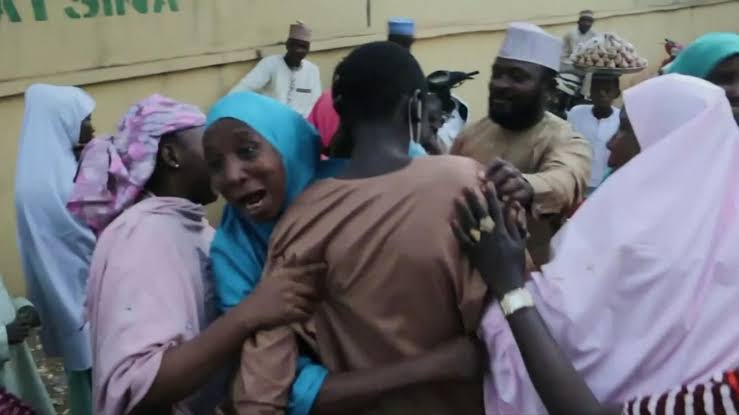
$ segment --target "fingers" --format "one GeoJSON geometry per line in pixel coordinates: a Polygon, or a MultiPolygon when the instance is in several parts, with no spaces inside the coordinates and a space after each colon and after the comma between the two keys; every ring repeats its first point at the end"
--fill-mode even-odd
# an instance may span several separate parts
{"type": "Polygon", "coordinates": [[[472,189],[466,188],[463,192],[467,205],[470,209],[474,217],[474,223],[479,225],[479,221],[487,215],[487,213],[485,209],[482,205],[476,193],[472,189]]]}
{"type": "Polygon", "coordinates": [[[501,188],[509,178],[515,178],[517,174],[516,175],[516,170],[513,166],[506,162],[499,159],[496,159],[491,165],[488,170],[487,174],[487,178],[495,183],[497,188],[501,188]]]}
{"type": "Polygon", "coordinates": [[[283,266],[288,267],[293,267],[297,265],[297,254],[293,253],[291,254],[290,254],[286,257],[283,256],[281,259],[283,266]]]}
{"type": "Polygon", "coordinates": [[[507,166],[507,162],[499,158],[496,158],[489,164],[487,170],[486,175],[488,179],[491,179],[503,169],[507,166]]]}
{"type": "Polygon", "coordinates": [[[529,238],[530,235],[528,231],[527,224],[527,215],[526,210],[517,200],[513,203],[516,210],[516,222],[520,235],[524,240],[529,238]]]}
{"type": "Polygon", "coordinates": [[[455,207],[457,211],[457,217],[456,222],[460,225],[461,229],[468,233],[472,229],[476,229],[479,221],[474,215],[471,211],[471,207],[466,203],[460,200],[455,200],[455,207]]]}
{"type": "Polygon", "coordinates": [[[526,200],[529,199],[530,195],[527,190],[523,185],[523,182],[518,181],[519,185],[518,190],[511,194],[512,199],[519,202],[525,203],[526,200]]]}
{"type": "Polygon", "coordinates": [[[500,202],[497,195],[495,186],[491,181],[486,181],[483,185],[483,191],[486,197],[488,206],[488,212],[491,217],[496,224],[502,224],[503,220],[501,211],[500,202]]]}
{"type": "Polygon", "coordinates": [[[462,246],[463,250],[470,250],[474,248],[475,244],[467,232],[462,229],[457,221],[453,221],[451,225],[453,232],[459,241],[462,246]]]}
{"type": "Polygon", "coordinates": [[[317,294],[313,280],[303,280],[301,281],[291,281],[287,288],[287,291],[296,297],[305,298],[312,300],[317,299],[317,294]]]}
{"type": "Polygon", "coordinates": [[[315,311],[319,304],[318,296],[313,287],[313,284],[307,284],[303,282],[291,282],[289,286],[284,293],[285,303],[287,306],[287,311],[285,317],[285,321],[302,321],[308,319],[315,311]]]}
{"type": "Polygon", "coordinates": [[[520,179],[516,176],[510,176],[505,179],[505,182],[497,184],[497,188],[500,194],[509,196],[517,200],[519,195],[518,194],[523,190],[523,186],[520,179]]]}
{"type": "Polygon", "coordinates": [[[293,262],[294,265],[290,266],[285,266],[284,271],[286,278],[293,281],[302,281],[309,280],[313,281],[317,277],[326,273],[328,268],[326,263],[315,263],[300,265],[296,262],[293,262]]]}
{"type": "Polygon", "coordinates": [[[301,315],[305,315],[306,318],[313,314],[320,302],[319,300],[319,296],[314,287],[314,284],[303,284],[297,283],[293,288],[293,293],[289,301],[292,305],[294,311],[297,315],[297,318],[301,318],[301,315]]]}
{"type": "Polygon", "coordinates": [[[506,214],[505,227],[508,234],[514,242],[520,242],[523,238],[520,231],[518,218],[519,218],[518,212],[517,202],[510,202],[506,204],[505,210],[506,214]]]}
{"type": "Polygon", "coordinates": [[[314,312],[318,305],[318,301],[314,298],[309,299],[308,297],[302,297],[297,299],[293,303],[293,309],[300,313],[304,313],[310,315],[314,312]]]}
{"type": "Polygon", "coordinates": [[[508,195],[508,192],[515,191],[516,189],[516,180],[517,178],[514,173],[506,169],[501,169],[493,176],[487,178],[495,184],[498,191],[501,195],[508,195]]]}
{"type": "MultiPolygon", "coordinates": [[[[278,275],[263,281],[259,284],[264,290],[264,300],[283,305],[282,311],[272,315],[271,319],[275,315],[282,316],[275,319],[284,323],[308,318],[314,311],[318,305],[320,296],[317,287],[317,281],[328,271],[327,263],[308,263],[297,255],[292,254],[286,257],[281,258],[282,264],[278,275]]],[[[273,324],[276,322],[268,319],[268,323],[273,324]]]]}
{"type": "Polygon", "coordinates": [[[327,264],[323,263],[312,263],[314,264],[303,265],[294,267],[294,271],[298,274],[307,275],[320,275],[325,273],[328,268],[327,264]]]}
{"type": "Polygon", "coordinates": [[[315,301],[317,297],[317,280],[326,274],[328,268],[326,264],[322,263],[314,263],[306,265],[295,266],[286,270],[286,280],[290,283],[287,287],[287,291],[292,293],[296,296],[306,298],[311,301],[315,301]]]}
{"type": "Polygon", "coordinates": [[[286,321],[291,322],[301,322],[309,319],[313,313],[313,309],[309,307],[302,308],[296,305],[291,310],[286,317],[286,321]]]}

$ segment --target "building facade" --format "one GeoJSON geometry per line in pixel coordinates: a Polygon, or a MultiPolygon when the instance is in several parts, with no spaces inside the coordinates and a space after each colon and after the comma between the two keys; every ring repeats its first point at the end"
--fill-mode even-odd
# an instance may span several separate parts
{"type": "MultiPolygon", "coordinates": [[[[155,0],[0,0],[0,141],[0,270],[12,292],[21,293],[24,287],[16,245],[13,189],[18,137],[23,113],[23,90],[35,82],[82,86],[98,101],[92,118],[98,133],[111,132],[118,118],[137,100],[156,92],[201,106],[205,110],[239,80],[260,57],[283,52],[288,25],[299,18],[313,29],[314,39],[309,59],[320,66],[324,87],[328,88],[335,65],[353,46],[385,38],[386,20],[392,16],[408,16],[416,19],[419,39],[413,50],[427,74],[438,69],[481,71],[480,77],[461,86],[459,93],[470,105],[473,118],[483,117],[487,110],[487,87],[492,60],[497,53],[506,24],[517,19],[535,22],[559,37],[574,26],[579,9],[594,9],[597,31],[614,31],[634,43],[640,53],[651,61],[651,71],[624,80],[624,87],[656,72],[664,54],[661,43],[667,37],[684,43],[707,31],[739,31],[739,0],[537,0],[515,1],[491,0],[155,0]]],[[[219,206],[213,206],[211,216],[216,219],[219,206]]]]}

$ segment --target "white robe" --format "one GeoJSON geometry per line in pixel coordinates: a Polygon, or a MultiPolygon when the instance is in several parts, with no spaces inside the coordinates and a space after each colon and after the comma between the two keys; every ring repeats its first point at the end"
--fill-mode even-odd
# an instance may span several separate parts
{"type": "Polygon", "coordinates": [[[307,118],[322,92],[319,68],[314,64],[304,59],[298,69],[291,69],[286,63],[283,55],[273,55],[260,61],[255,68],[250,71],[229,93],[248,91],[261,93],[277,100],[289,106],[302,115],[307,118]]]}
{"type": "Polygon", "coordinates": [[[613,112],[610,117],[603,119],[597,119],[592,113],[593,105],[581,105],[572,108],[568,115],[568,119],[574,130],[583,135],[589,142],[593,151],[593,155],[591,167],[591,177],[588,186],[590,188],[595,188],[599,186],[603,180],[607,169],[607,163],[610,153],[606,146],[608,142],[617,132],[620,124],[620,110],[614,107],[613,112]]]}
{"type": "Polygon", "coordinates": [[[470,117],[469,106],[460,99],[454,96],[452,98],[455,104],[455,108],[451,113],[449,118],[439,130],[437,134],[445,145],[447,149],[451,148],[456,138],[464,129],[470,117]],[[465,107],[466,111],[466,117],[463,117],[460,112],[460,107],[465,107]]]}

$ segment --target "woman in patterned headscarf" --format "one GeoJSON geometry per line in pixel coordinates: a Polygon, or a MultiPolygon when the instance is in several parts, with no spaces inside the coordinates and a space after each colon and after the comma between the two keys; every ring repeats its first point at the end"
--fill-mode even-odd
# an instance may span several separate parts
{"type": "Polygon", "coordinates": [[[287,323],[306,315],[307,302],[301,294],[304,285],[287,276],[282,283],[261,284],[250,298],[216,321],[210,286],[209,247],[214,231],[205,220],[203,205],[215,201],[202,153],[202,136],[205,117],[197,108],[155,94],[134,105],[121,121],[116,136],[94,140],[84,151],[69,209],[99,234],[90,269],[87,306],[93,341],[93,396],[95,413],[105,415],[145,413],[203,414],[212,412],[222,399],[225,386],[218,374],[237,353],[245,338],[261,327],[287,323]]]}

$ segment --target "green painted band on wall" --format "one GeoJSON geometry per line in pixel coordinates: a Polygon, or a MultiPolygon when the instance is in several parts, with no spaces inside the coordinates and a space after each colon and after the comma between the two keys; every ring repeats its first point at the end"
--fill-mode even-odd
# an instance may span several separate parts
{"type": "MultiPolygon", "coordinates": [[[[128,10],[126,3],[130,3],[131,7],[140,14],[157,13],[161,13],[167,9],[172,12],[180,12],[178,0],[68,0],[75,4],[64,7],[64,13],[70,19],[93,18],[101,15],[106,16],[125,16],[128,10]]],[[[24,21],[15,4],[16,1],[30,1],[33,12],[33,20],[38,21],[47,21],[48,17],[46,0],[0,0],[0,24],[6,17],[9,22],[18,23],[24,21]]]]}

